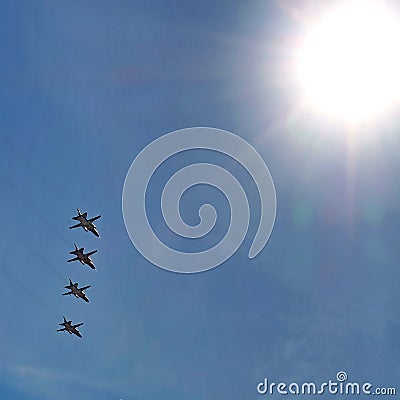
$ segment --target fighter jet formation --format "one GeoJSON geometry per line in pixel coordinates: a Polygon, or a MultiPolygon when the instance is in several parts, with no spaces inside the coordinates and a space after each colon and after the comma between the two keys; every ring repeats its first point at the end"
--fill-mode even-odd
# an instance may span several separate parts
{"type": "MultiPolygon", "coordinates": [[[[72,219],[80,222],[74,226],[68,227],[71,229],[81,227],[87,232],[93,233],[96,237],[100,238],[99,232],[93,222],[101,217],[101,215],[88,219],[87,216],[87,212],[82,213],[78,208],[78,215],[72,218],[72,219]]],[[[98,250],[94,250],[87,253],[84,252],[84,247],[79,248],[75,242],[74,244],[75,250],[71,251],[70,254],[76,257],[67,260],[67,262],[79,261],[83,265],[88,265],[93,270],[97,270],[90,256],[96,253],[98,250]]],[[[92,286],[88,285],[80,288],[78,282],[74,283],[69,277],[69,285],[64,287],[70,291],[61,294],[64,296],[72,295],[83,300],[89,304],[89,300],[84,291],[92,286]]],[[[63,322],[58,324],[64,328],[56,330],[60,332],[64,331],[82,338],[81,334],[77,328],[84,323],[73,325],[72,321],[69,321],[63,316],[63,322]]]]}

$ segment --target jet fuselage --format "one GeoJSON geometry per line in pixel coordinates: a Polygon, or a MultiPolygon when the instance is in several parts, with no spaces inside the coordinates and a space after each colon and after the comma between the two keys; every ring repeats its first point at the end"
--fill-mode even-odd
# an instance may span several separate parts
{"type": "Polygon", "coordinates": [[[77,217],[78,221],[82,224],[82,226],[85,231],[89,231],[93,232],[96,236],[99,236],[99,234],[96,227],[93,222],[88,221],[83,215],[81,215],[77,217]]]}

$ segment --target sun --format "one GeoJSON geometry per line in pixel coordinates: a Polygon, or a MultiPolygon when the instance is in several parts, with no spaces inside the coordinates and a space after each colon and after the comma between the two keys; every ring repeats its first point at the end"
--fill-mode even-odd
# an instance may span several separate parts
{"type": "Polygon", "coordinates": [[[360,121],[380,114],[398,101],[400,96],[400,22],[397,16],[380,2],[354,1],[333,9],[308,31],[297,54],[297,75],[307,102],[318,108],[325,113],[351,121],[360,121]]]}

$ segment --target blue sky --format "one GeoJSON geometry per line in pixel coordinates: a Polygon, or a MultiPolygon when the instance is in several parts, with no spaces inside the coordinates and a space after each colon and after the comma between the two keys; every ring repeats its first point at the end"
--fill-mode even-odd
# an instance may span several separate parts
{"type": "MultiPolygon", "coordinates": [[[[2,184],[1,208],[3,261],[1,267],[0,398],[17,400],[32,399],[67,399],[72,390],[82,399],[238,399],[257,399],[256,386],[265,376],[274,381],[327,381],[343,369],[353,381],[370,381],[377,386],[395,386],[399,380],[399,266],[398,225],[400,189],[398,120],[391,118],[357,132],[364,140],[350,141],[346,126],[303,112],[297,105],[296,87],[287,76],[291,42],[302,30],[279,3],[258,1],[204,3],[191,1],[162,2],[46,1],[25,3],[3,1],[0,19],[1,84],[0,99],[0,177],[2,184]],[[195,126],[210,126],[232,131],[251,143],[265,160],[275,181],[278,203],[277,219],[270,239],[260,256],[248,261],[249,234],[236,254],[221,266],[206,273],[184,275],[167,272],[150,264],[134,249],[125,230],[121,207],[122,185],[131,162],[144,146],[169,131],[195,126]],[[102,238],[68,228],[77,207],[102,217],[97,224],[102,238]],[[74,243],[99,252],[93,256],[98,272],[66,261],[74,243]],[[91,304],[60,296],[69,278],[91,287],[87,292],[91,304]],[[82,323],[83,340],[55,331],[63,316],[82,323]]],[[[192,205],[201,203],[208,192],[193,191],[182,211],[190,221],[192,205]]],[[[199,160],[190,154],[175,165],[199,160]]],[[[157,216],[158,204],[149,207],[150,214],[157,216]]],[[[222,228],[229,215],[221,209],[222,228]]],[[[227,206],[222,199],[216,199],[216,206],[227,206]]]]}

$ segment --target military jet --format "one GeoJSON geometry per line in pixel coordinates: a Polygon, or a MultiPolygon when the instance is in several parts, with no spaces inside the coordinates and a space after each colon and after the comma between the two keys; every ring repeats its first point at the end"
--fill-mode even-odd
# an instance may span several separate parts
{"type": "Polygon", "coordinates": [[[89,219],[87,219],[87,211],[82,214],[79,209],[77,209],[78,215],[74,217],[71,219],[79,221],[79,223],[73,226],[68,227],[71,229],[79,227],[82,227],[85,231],[89,231],[93,233],[95,236],[100,237],[96,227],[93,223],[93,222],[101,217],[101,215],[99,215],[93,218],[89,219]]]}
{"type": "Polygon", "coordinates": [[[69,278],[70,285],[65,286],[65,288],[70,290],[71,291],[61,294],[64,295],[73,295],[77,298],[80,298],[87,302],[89,302],[89,300],[84,292],[84,290],[85,290],[91,287],[92,286],[86,286],[82,288],[80,288],[78,287],[78,283],[73,283],[69,278]]]}
{"type": "Polygon", "coordinates": [[[65,327],[62,329],[58,329],[57,332],[65,331],[69,333],[70,334],[74,334],[79,337],[82,338],[82,336],[78,329],[77,328],[82,325],[83,325],[83,323],[72,325],[72,321],[67,321],[65,317],[64,318],[63,316],[64,322],[58,325],[63,326],[65,327]]]}
{"type": "Polygon", "coordinates": [[[78,261],[83,265],[85,264],[89,266],[91,268],[95,270],[97,270],[96,269],[90,257],[93,254],[97,252],[97,250],[95,250],[85,254],[84,252],[84,248],[78,248],[76,244],[74,242],[75,250],[69,253],[77,256],[76,257],[72,259],[67,260],[67,262],[78,261]]]}

